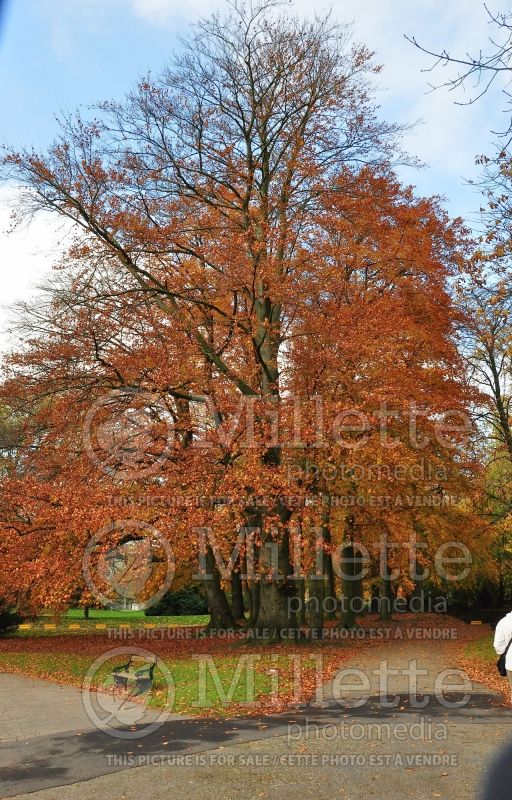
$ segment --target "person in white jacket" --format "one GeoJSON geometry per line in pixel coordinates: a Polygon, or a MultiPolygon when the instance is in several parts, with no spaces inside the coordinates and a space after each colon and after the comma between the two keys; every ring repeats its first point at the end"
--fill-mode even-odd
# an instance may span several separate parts
{"type": "MultiPolygon", "coordinates": [[[[512,612],[510,612],[498,622],[496,626],[494,640],[494,647],[497,655],[503,654],[512,638],[512,612]]],[[[505,664],[511,692],[511,705],[512,703],[512,644],[508,650],[506,655],[505,664]]]]}

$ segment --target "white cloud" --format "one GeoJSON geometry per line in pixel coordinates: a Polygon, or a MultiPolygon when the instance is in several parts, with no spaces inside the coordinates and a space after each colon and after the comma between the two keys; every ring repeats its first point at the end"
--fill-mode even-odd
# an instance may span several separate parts
{"type": "Polygon", "coordinates": [[[9,323],[11,314],[10,307],[16,302],[27,299],[35,294],[38,286],[50,273],[52,265],[57,261],[61,250],[61,244],[65,231],[62,224],[53,216],[42,214],[34,219],[31,223],[12,230],[11,210],[16,208],[18,197],[16,189],[11,186],[0,187],[0,261],[2,273],[2,304],[0,308],[0,351],[9,349],[10,340],[9,323]]]}
{"type": "MultiPolygon", "coordinates": [[[[384,117],[405,123],[423,122],[405,136],[405,148],[428,165],[428,169],[419,174],[407,171],[407,179],[418,184],[421,192],[446,194],[452,199],[451,208],[454,213],[466,213],[478,207],[473,190],[463,186],[462,178],[474,177],[477,173],[474,162],[478,154],[492,150],[492,129],[503,127],[502,109],[505,100],[496,89],[473,105],[457,105],[455,101],[465,103],[472,96],[471,89],[452,92],[442,88],[431,92],[429,84],[441,84],[456,74],[453,67],[440,67],[431,72],[427,71],[435,61],[406,40],[405,35],[415,36],[421,44],[435,51],[445,49],[458,55],[485,49],[490,31],[487,25],[488,17],[480,0],[334,0],[332,7],[334,16],[341,21],[352,19],[354,40],[362,42],[375,52],[375,60],[384,66],[379,82],[386,91],[378,93],[378,101],[382,104],[384,117]]],[[[308,0],[298,0],[297,6],[307,13],[308,0]]]]}

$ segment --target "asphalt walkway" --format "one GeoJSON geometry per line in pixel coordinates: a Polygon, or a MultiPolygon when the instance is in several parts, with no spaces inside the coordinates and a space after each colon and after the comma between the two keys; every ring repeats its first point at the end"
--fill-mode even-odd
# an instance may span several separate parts
{"type": "Polygon", "coordinates": [[[93,800],[154,800],[174,798],[200,800],[219,796],[226,800],[247,798],[358,800],[362,797],[423,799],[433,797],[460,800],[475,797],[483,769],[501,746],[512,739],[512,709],[502,706],[501,698],[479,684],[472,685],[468,703],[459,704],[465,689],[451,686],[441,697],[434,691],[439,674],[453,666],[442,646],[405,642],[374,647],[345,666],[355,671],[349,676],[353,687],[347,691],[347,673],[327,685],[316,705],[305,706],[278,716],[224,720],[171,717],[158,727],[151,728],[156,712],[130,724],[117,726],[121,739],[96,728],[84,711],[84,697],[80,690],[9,674],[0,674],[0,797],[37,800],[93,800]],[[386,696],[380,693],[383,668],[390,671],[386,696]],[[358,670],[369,678],[365,696],[357,682],[358,670]],[[148,734],[138,738],[131,738],[134,731],[148,734]],[[411,696],[411,679],[416,690],[411,696]]]}

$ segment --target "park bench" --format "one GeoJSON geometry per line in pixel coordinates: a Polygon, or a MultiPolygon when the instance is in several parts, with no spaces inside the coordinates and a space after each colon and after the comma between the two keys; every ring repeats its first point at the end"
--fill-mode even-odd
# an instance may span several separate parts
{"type": "Polygon", "coordinates": [[[157,661],[156,657],[132,655],[127,663],[113,668],[112,672],[115,686],[120,686],[126,689],[129,681],[133,681],[140,693],[151,689],[153,684],[153,672],[157,661]]]}

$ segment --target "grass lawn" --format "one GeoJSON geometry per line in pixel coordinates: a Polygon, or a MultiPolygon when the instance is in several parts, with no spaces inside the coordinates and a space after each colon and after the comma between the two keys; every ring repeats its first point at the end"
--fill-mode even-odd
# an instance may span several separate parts
{"type": "Polygon", "coordinates": [[[497,655],[493,646],[494,633],[490,632],[485,635],[472,642],[468,643],[463,650],[463,656],[460,662],[460,666],[467,672],[472,680],[479,681],[489,688],[503,694],[505,700],[508,704],[510,698],[509,685],[507,679],[500,676],[496,668],[497,655]]]}
{"type": "MultiPolygon", "coordinates": [[[[207,636],[204,630],[210,616],[184,616],[150,617],[141,612],[128,612],[91,609],[87,621],[83,617],[83,609],[74,609],[58,617],[47,615],[28,622],[16,632],[0,640],[0,671],[23,674],[82,688],[89,669],[98,657],[120,648],[131,649],[142,648],[155,654],[171,673],[176,692],[172,712],[196,715],[237,716],[284,710],[291,700],[306,700],[312,696],[316,688],[318,665],[312,656],[321,648],[324,659],[323,680],[327,680],[354,651],[353,643],[308,645],[299,646],[301,664],[297,666],[297,645],[291,642],[268,646],[236,635],[227,638],[207,636]],[[298,669],[301,675],[301,696],[294,696],[293,678],[298,669]],[[256,655],[252,665],[246,661],[256,655]]],[[[127,660],[127,654],[111,656],[94,676],[92,688],[110,689],[112,685],[112,668],[127,660]]],[[[150,706],[161,709],[167,705],[167,686],[164,672],[157,667],[154,673],[154,687],[147,699],[150,706]]]]}
{"type": "MultiPolygon", "coordinates": [[[[83,609],[72,609],[58,617],[49,614],[30,621],[3,639],[0,651],[0,671],[14,672],[81,687],[91,665],[99,655],[120,647],[141,647],[157,653],[171,673],[176,692],[171,711],[178,713],[218,716],[257,713],[258,709],[275,710],[287,701],[293,693],[294,661],[288,653],[297,651],[293,645],[269,649],[253,644],[248,646],[236,640],[198,640],[196,632],[186,631],[181,639],[179,628],[197,628],[199,632],[209,621],[209,615],[179,616],[146,616],[143,611],[114,611],[106,609],[89,609],[89,619],[84,619],[83,609]],[[252,668],[242,661],[238,679],[237,669],[242,656],[258,655],[252,668]],[[278,680],[278,696],[276,700],[276,680],[278,680]],[[118,633],[127,634],[118,639],[118,633]]],[[[147,703],[152,707],[162,708],[167,705],[167,686],[163,673],[156,668],[154,674],[155,682],[147,703]]],[[[105,663],[94,676],[92,688],[110,689],[113,683],[112,668],[124,660],[118,655],[105,663]]],[[[301,666],[306,690],[311,684],[315,675],[315,663],[305,651],[301,666]]]]}
{"type": "Polygon", "coordinates": [[[89,609],[89,618],[85,620],[83,609],[71,609],[59,617],[48,614],[22,624],[13,635],[25,637],[38,636],[51,636],[69,634],[77,635],[101,633],[110,628],[126,625],[138,628],[153,626],[163,627],[174,626],[182,627],[207,625],[209,619],[209,615],[169,616],[146,616],[143,611],[118,611],[106,609],[89,609]]]}
{"type": "MultiPolygon", "coordinates": [[[[266,703],[272,703],[273,677],[269,670],[279,673],[279,696],[281,700],[290,695],[292,688],[293,660],[285,655],[279,655],[277,659],[267,652],[254,664],[254,670],[243,664],[238,682],[235,677],[240,653],[213,656],[208,669],[202,668],[196,658],[163,659],[172,676],[176,692],[173,704],[169,707],[166,679],[157,668],[154,673],[155,683],[147,702],[149,706],[158,709],[167,707],[171,712],[202,715],[250,714],[266,703]],[[199,681],[200,672],[204,674],[205,680],[199,681]]],[[[81,687],[93,659],[84,655],[32,653],[0,653],[0,670],[30,675],[81,687]]],[[[112,668],[124,659],[117,656],[102,666],[95,676],[91,688],[111,689],[113,681],[111,675],[112,668]]],[[[305,654],[303,669],[306,673],[309,667],[314,668],[314,662],[305,654]]]]}
{"type": "MultiPolygon", "coordinates": [[[[182,624],[203,624],[204,620],[208,621],[210,615],[193,615],[157,616],[145,615],[143,611],[119,611],[107,609],[89,609],[89,620],[98,621],[108,621],[144,622],[148,620],[155,622],[160,621],[168,625],[167,620],[200,620],[200,623],[193,623],[185,622],[182,624]]],[[[79,608],[69,610],[65,613],[64,618],[70,620],[85,621],[83,609],[79,608]]]]}
{"type": "Polygon", "coordinates": [[[488,663],[494,665],[497,659],[497,656],[493,646],[494,633],[490,633],[478,640],[469,643],[464,650],[464,656],[468,658],[474,658],[488,663]]]}
{"type": "MultiPolygon", "coordinates": [[[[305,645],[299,655],[301,662],[297,662],[297,644],[282,644],[271,647],[244,643],[238,640],[218,641],[190,639],[179,640],[111,640],[98,636],[67,636],[4,639],[0,651],[0,671],[22,674],[89,689],[85,680],[88,670],[98,657],[118,648],[142,648],[155,653],[170,673],[175,690],[174,702],[169,707],[165,672],[157,666],[154,673],[154,687],[147,700],[149,706],[192,715],[237,716],[284,710],[289,702],[309,699],[317,688],[318,650],[322,648],[322,682],[330,677],[355,650],[347,644],[333,646],[305,645]],[[300,696],[294,696],[294,675],[300,672],[300,696]]],[[[128,655],[115,653],[95,673],[90,688],[110,690],[113,684],[112,669],[128,660],[128,655]]]]}

